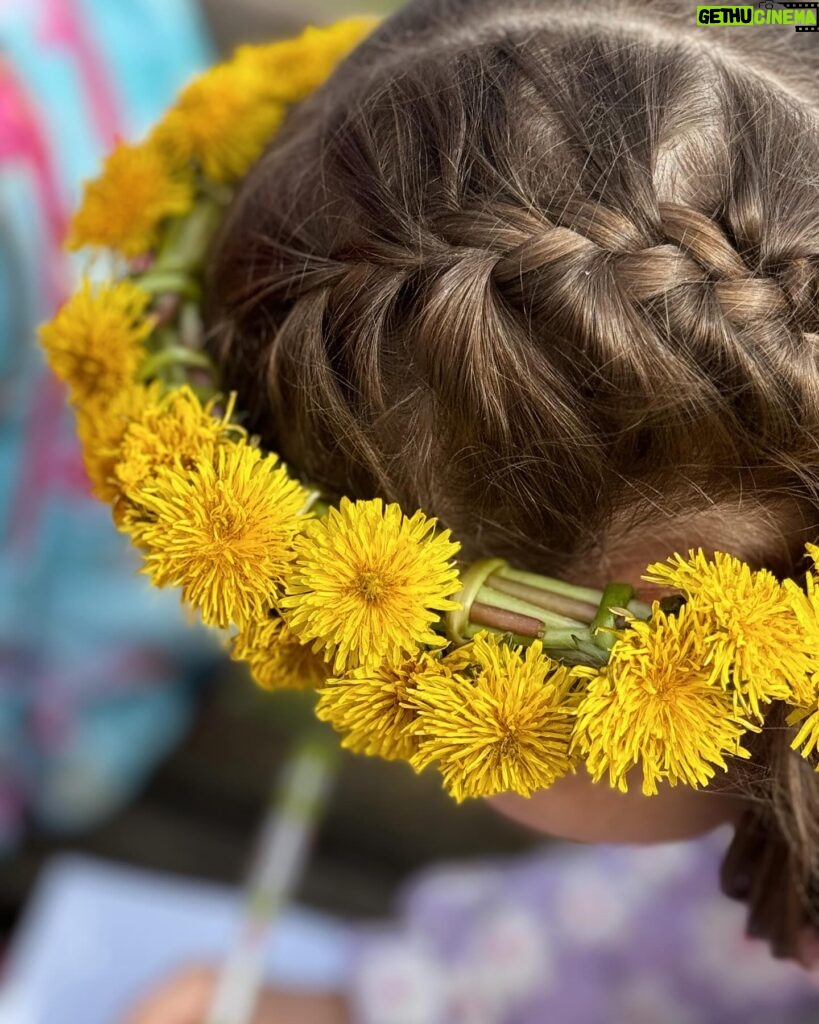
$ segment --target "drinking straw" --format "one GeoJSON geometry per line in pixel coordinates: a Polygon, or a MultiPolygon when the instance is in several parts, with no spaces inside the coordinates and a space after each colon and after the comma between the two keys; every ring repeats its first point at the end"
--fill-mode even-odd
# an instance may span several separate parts
{"type": "Polygon", "coordinates": [[[252,868],[249,873],[236,942],[221,969],[205,1024],[250,1024],[263,980],[263,954],[272,926],[290,901],[307,860],[312,837],[327,801],[337,755],[337,745],[312,730],[295,744],[265,815],[252,868]]]}

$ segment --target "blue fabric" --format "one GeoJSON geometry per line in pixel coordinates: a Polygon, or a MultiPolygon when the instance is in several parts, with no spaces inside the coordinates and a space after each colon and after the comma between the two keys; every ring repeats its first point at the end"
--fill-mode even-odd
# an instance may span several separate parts
{"type": "Polygon", "coordinates": [[[191,76],[215,60],[195,6],[185,0],[29,0],[25,4],[0,2],[0,480],[0,794],[0,851],[11,848],[30,820],[54,829],[75,829],[94,822],[130,797],[159,758],[178,742],[189,721],[197,678],[219,657],[213,638],[187,624],[176,593],[155,591],[139,573],[136,554],[112,526],[109,509],[90,496],[70,413],[59,385],[47,371],[36,339],[36,325],[52,315],[58,301],[72,289],[85,258],[61,252],[61,231],[80,194],[81,180],[95,174],[114,137],[135,138],[144,133],[191,76]]]}

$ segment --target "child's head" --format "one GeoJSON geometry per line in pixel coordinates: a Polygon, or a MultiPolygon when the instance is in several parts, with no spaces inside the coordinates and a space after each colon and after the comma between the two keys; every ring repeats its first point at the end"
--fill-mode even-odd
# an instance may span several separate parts
{"type": "MultiPolygon", "coordinates": [[[[510,3],[424,0],[385,23],[290,120],[244,184],[215,245],[210,267],[209,325],[225,378],[266,443],[306,477],[352,499],[380,496],[437,517],[460,540],[464,559],[500,555],[519,567],[596,585],[614,578],[636,582],[647,563],[693,546],[726,551],[781,575],[800,576],[804,542],[819,535],[819,113],[810,96],[819,60],[815,37],[785,28],[697,28],[693,6],[674,3],[510,3]]],[[[770,934],[776,950],[791,950],[819,850],[819,784],[809,764],[788,750],[789,732],[772,724],[755,742],[753,763],[711,792],[629,799],[630,837],[691,833],[737,816],[736,791],[747,798],[725,886],[751,900],[757,928],[770,934]]],[[[578,804],[589,801],[585,816],[622,820],[614,792],[600,806],[581,784],[532,799],[536,823],[571,832],[578,804]]]]}

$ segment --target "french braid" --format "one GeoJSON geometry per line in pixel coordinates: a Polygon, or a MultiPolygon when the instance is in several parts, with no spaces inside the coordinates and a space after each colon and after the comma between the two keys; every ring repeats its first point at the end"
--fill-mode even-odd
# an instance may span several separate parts
{"type": "MultiPolygon", "coordinates": [[[[212,347],[257,432],[293,466],[334,493],[364,498],[377,494],[436,516],[461,540],[463,557],[500,556],[535,571],[558,573],[594,558],[607,559],[620,538],[637,536],[652,523],[680,521],[704,508],[765,509],[768,529],[737,528],[736,553],[783,576],[801,577],[803,541],[819,536],[819,118],[805,88],[818,60],[800,39],[789,52],[778,29],[695,33],[692,11],[681,3],[493,3],[489,0],[422,0],[386,22],[289,121],[242,187],[210,255],[208,320],[212,347]]],[[[725,890],[750,901],[750,922],[781,955],[796,955],[799,929],[816,921],[819,777],[787,747],[791,735],[775,708],[746,775],[728,779],[748,796],[750,810],[724,867],[725,890]]]]}

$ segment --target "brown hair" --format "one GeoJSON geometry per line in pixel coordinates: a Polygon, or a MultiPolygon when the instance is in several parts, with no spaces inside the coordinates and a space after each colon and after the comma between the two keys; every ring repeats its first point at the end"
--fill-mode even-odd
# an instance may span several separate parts
{"type": "MultiPolygon", "coordinates": [[[[705,509],[746,510],[749,529],[737,528],[735,553],[784,577],[803,574],[803,544],[819,532],[819,116],[809,97],[818,70],[814,37],[784,28],[698,28],[691,5],[670,2],[493,3],[489,0],[425,0],[393,16],[341,66],[327,85],[292,113],[278,138],[244,182],[215,243],[209,267],[210,337],[228,386],[237,389],[251,427],[295,469],[333,494],[385,498],[438,517],[462,543],[463,558],[498,555],[531,570],[559,574],[608,557],[617,537],[633,537],[658,520],[674,522],[705,509]],[[767,533],[749,524],[759,510],[767,516],[767,533]]],[[[775,708],[741,788],[753,799],[725,865],[725,890],[750,901],[752,929],[769,936],[776,954],[794,955],[799,926],[819,915],[813,884],[819,856],[819,783],[809,764],[787,749],[791,733],[775,708]]]]}

